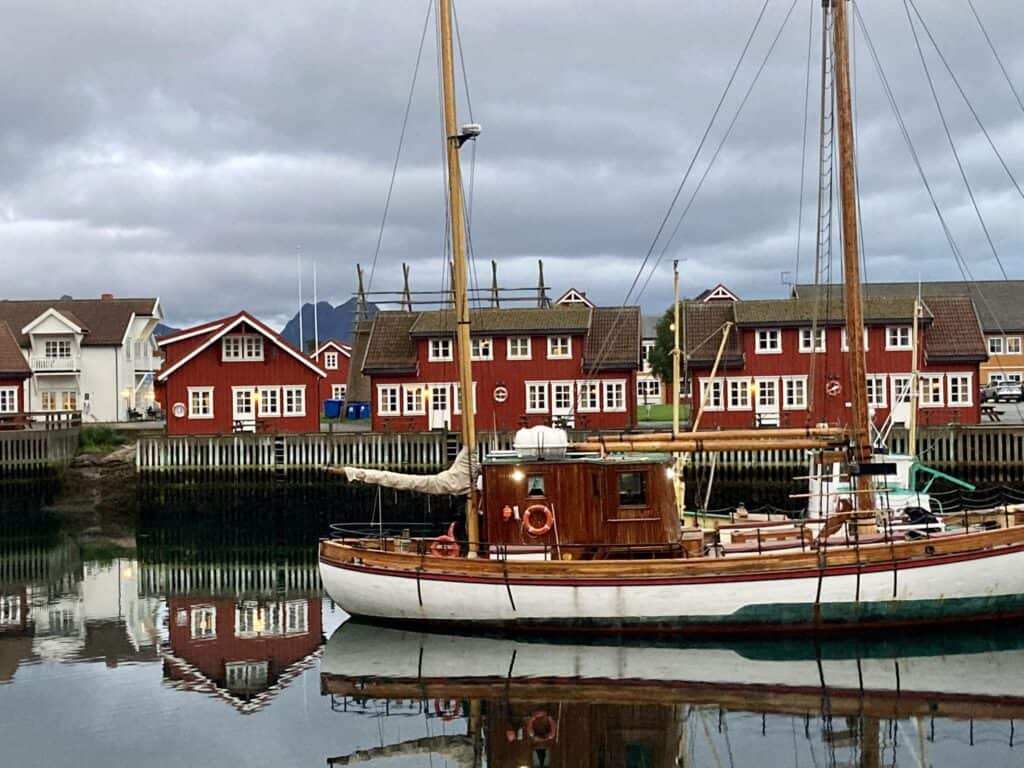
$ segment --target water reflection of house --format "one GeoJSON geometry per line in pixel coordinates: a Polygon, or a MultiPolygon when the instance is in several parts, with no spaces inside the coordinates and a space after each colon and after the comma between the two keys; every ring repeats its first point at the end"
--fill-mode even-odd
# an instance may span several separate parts
{"type": "Polygon", "coordinates": [[[266,705],[273,696],[314,662],[323,640],[320,598],[278,599],[263,598],[256,600],[210,597],[177,597],[168,600],[169,642],[163,651],[165,679],[175,688],[202,692],[224,699],[245,715],[254,712],[266,705]]]}

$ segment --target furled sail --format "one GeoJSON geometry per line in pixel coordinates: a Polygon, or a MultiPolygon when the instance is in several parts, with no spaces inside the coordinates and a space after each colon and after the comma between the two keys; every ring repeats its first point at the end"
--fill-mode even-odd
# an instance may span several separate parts
{"type": "Polygon", "coordinates": [[[470,464],[470,455],[467,448],[462,448],[450,468],[439,473],[430,475],[417,475],[355,467],[344,467],[343,471],[349,482],[357,481],[380,486],[437,495],[468,495],[472,486],[472,472],[470,464]]]}

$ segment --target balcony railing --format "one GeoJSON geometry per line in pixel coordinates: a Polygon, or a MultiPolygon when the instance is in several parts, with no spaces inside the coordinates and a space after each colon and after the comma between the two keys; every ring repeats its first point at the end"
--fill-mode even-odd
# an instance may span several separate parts
{"type": "Polygon", "coordinates": [[[80,369],[81,357],[77,356],[61,357],[33,356],[30,359],[30,365],[33,371],[40,372],[76,371],[80,369]]]}

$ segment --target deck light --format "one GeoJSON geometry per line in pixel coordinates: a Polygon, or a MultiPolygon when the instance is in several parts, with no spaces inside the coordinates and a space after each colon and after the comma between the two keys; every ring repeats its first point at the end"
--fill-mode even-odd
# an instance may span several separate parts
{"type": "Polygon", "coordinates": [[[522,471],[518,469],[514,469],[511,476],[514,481],[519,482],[524,479],[524,475],[522,471]]]}

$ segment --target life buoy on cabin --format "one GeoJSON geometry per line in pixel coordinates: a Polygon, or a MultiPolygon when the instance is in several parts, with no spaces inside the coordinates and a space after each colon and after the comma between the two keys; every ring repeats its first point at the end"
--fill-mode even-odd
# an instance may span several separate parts
{"type": "Polygon", "coordinates": [[[838,396],[842,391],[842,387],[841,382],[837,379],[833,378],[828,381],[826,385],[826,394],[832,397],[838,396]]]}
{"type": "Polygon", "coordinates": [[[542,504],[534,504],[527,508],[523,516],[523,527],[527,534],[534,537],[543,535],[547,533],[552,529],[554,522],[554,516],[550,508],[542,504]],[[534,515],[543,515],[543,523],[540,525],[534,525],[534,515]]]}
{"type": "Polygon", "coordinates": [[[430,547],[431,554],[438,557],[458,557],[460,554],[460,548],[454,536],[455,523],[453,522],[446,533],[435,538],[430,547]]]}
{"type": "Polygon", "coordinates": [[[435,699],[434,704],[434,708],[435,714],[445,721],[451,721],[460,716],[462,711],[461,702],[454,700],[447,700],[435,699]]]}
{"type": "Polygon", "coordinates": [[[539,742],[545,742],[553,740],[557,734],[557,721],[542,710],[533,713],[526,723],[525,730],[527,735],[532,741],[539,742]]]}

